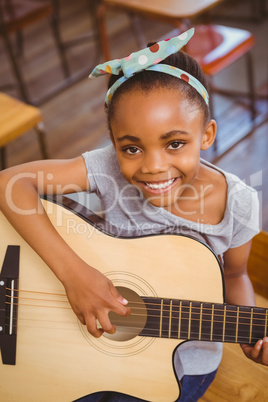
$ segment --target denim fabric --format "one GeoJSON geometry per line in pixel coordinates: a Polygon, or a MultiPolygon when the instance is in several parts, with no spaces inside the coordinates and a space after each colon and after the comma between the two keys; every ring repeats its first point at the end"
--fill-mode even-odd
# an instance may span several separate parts
{"type": "MultiPolygon", "coordinates": [[[[182,390],[181,395],[178,401],[181,402],[197,402],[204,394],[214,379],[216,374],[217,370],[213,372],[205,375],[187,375],[182,378],[181,382],[182,390]]],[[[129,396],[112,392],[103,392],[92,395],[79,399],[79,402],[144,402],[143,400],[139,399],[129,396]]]]}
{"type": "Polygon", "coordinates": [[[181,381],[182,391],[181,395],[179,399],[179,402],[196,402],[203,396],[210,385],[213,381],[216,375],[217,369],[213,372],[205,375],[187,375],[183,377],[181,381]]]}

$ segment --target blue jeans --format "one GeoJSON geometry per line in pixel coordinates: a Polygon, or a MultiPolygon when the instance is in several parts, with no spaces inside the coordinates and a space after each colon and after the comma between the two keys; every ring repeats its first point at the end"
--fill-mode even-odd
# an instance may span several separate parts
{"type": "MultiPolygon", "coordinates": [[[[178,401],[181,402],[197,402],[204,394],[214,379],[216,374],[217,370],[205,375],[187,375],[182,378],[181,381],[182,390],[181,395],[178,401]]],[[[101,392],[80,399],[77,401],[82,402],[143,402],[145,401],[129,396],[112,392],[101,392]]]]}

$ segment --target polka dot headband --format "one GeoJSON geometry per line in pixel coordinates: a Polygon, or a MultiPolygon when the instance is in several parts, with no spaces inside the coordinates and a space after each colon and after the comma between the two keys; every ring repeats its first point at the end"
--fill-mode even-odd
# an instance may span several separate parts
{"type": "Polygon", "coordinates": [[[114,93],[119,86],[135,74],[144,70],[162,72],[176,77],[185,81],[194,88],[195,88],[205,101],[208,106],[209,97],[206,89],[197,79],[188,73],[176,67],[164,64],[158,64],[169,56],[179,51],[190,40],[194,33],[194,28],[192,28],[178,36],[165,40],[159,42],[149,47],[133,53],[126,57],[125,58],[112,60],[99,65],[94,68],[89,77],[90,78],[101,76],[107,74],[112,74],[116,75],[123,74],[110,88],[107,92],[105,102],[108,107],[114,93]]]}

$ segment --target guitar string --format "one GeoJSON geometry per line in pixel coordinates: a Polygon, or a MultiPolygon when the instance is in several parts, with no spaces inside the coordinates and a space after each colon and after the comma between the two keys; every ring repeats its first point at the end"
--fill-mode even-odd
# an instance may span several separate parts
{"type": "Polygon", "coordinates": [[[27,293],[33,293],[49,295],[63,296],[66,297],[66,294],[62,293],[43,292],[39,291],[31,290],[15,289],[12,289],[8,287],[6,287],[6,290],[12,291],[20,293],[20,292],[27,293]]]}
{"type": "MultiPolygon", "coordinates": [[[[18,306],[36,307],[43,308],[61,309],[68,310],[73,310],[69,305],[69,307],[57,306],[39,305],[20,303],[13,303],[13,305],[18,306]]],[[[254,317],[254,320],[264,321],[264,324],[260,324],[254,323],[254,326],[260,326],[267,327],[267,317],[264,312],[260,318],[254,317]]],[[[184,311],[179,309],[180,310],[172,310],[171,320],[179,319],[179,317],[174,316],[174,314],[188,314],[188,311],[184,311]]],[[[131,313],[132,316],[149,317],[160,318],[161,316],[156,315],[131,313]]],[[[239,325],[250,325],[251,319],[251,315],[247,317],[239,317],[239,320],[248,318],[249,322],[239,322],[239,325]]],[[[163,313],[162,317],[163,318],[169,319],[170,315],[170,310],[163,310],[162,313],[163,313]],[[167,312],[166,316],[163,314],[167,312]]],[[[213,318],[215,322],[223,322],[221,321],[216,321],[216,317],[223,317],[223,315],[215,313],[216,310],[214,310],[213,318]]],[[[225,319],[237,319],[237,315],[231,315],[225,314],[225,319]]],[[[203,311],[202,317],[206,315],[211,315],[210,310],[207,312],[203,311]]],[[[226,324],[235,324],[237,321],[226,321],[226,324]]],[[[200,321],[200,317],[198,318],[192,318],[192,321],[200,321]]],[[[202,322],[209,322],[212,320],[206,320],[202,318],[202,322]]],[[[141,310],[141,307],[132,307],[132,311],[135,308],[141,310]]],[[[190,318],[181,316],[181,318],[187,320],[190,318]]],[[[192,314],[198,314],[200,313],[192,311],[192,314]]],[[[11,302],[5,302],[6,304],[11,305],[11,302]]],[[[191,308],[188,306],[183,306],[184,308],[191,308]]],[[[145,308],[143,308],[144,311],[149,311],[145,308]]],[[[217,310],[222,313],[222,310],[217,310]]],[[[158,310],[154,310],[155,311],[159,312],[158,310]]],[[[45,300],[40,300],[43,301],[45,300]]]]}
{"type": "MultiPolygon", "coordinates": [[[[60,303],[69,303],[66,295],[60,295],[66,297],[66,300],[62,300],[42,299],[19,296],[13,296],[13,299],[24,300],[30,300],[51,302],[60,303]]],[[[236,306],[239,307],[239,318],[251,318],[252,311],[243,311],[242,308],[252,309],[248,306],[236,306]],[[249,317],[245,317],[246,314],[249,317]]],[[[184,309],[191,308],[192,314],[199,314],[199,311],[193,311],[196,310],[200,310],[201,312],[201,307],[197,306],[188,306],[182,305],[181,308],[184,309]]],[[[226,305],[226,313],[232,313],[229,317],[237,318],[237,310],[230,310],[226,305]]],[[[207,303],[216,306],[218,303],[203,302],[202,311],[207,310],[212,310],[212,308],[203,305],[207,303]]],[[[129,304],[139,304],[146,310],[148,309],[144,306],[145,302],[129,301],[129,304]]],[[[254,318],[257,319],[256,315],[264,315],[267,309],[263,308],[264,312],[254,311],[254,318]]],[[[178,304],[177,306],[173,304],[172,309],[173,312],[180,312],[180,307],[178,304]]],[[[159,307],[162,305],[159,303],[145,303],[147,305],[155,307],[159,307]]],[[[28,291],[28,292],[49,295],[58,295],[53,293],[39,292],[28,291]]],[[[213,311],[221,312],[223,316],[225,310],[222,309],[214,308],[213,311]]],[[[170,308],[166,309],[164,307],[163,312],[167,312],[170,313],[170,308]]],[[[157,309],[149,308],[153,311],[160,311],[157,309]]],[[[11,296],[7,294],[6,297],[11,298],[11,296]]],[[[255,309],[261,308],[259,307],[252,307],[255,309]]],[[[176,299],[176,303],[181,301],[176,299]]],[[[59,306],[54,306],[54,308],[59,308],[59,306]]],[[[186,302],[184,299],[182,302],[186,302]]],[[[233,308],[237,308],[234,305],[233,308]]],[[[182,313],[186,313],[183,310],[182,313]]],[[[163,306],[166,307],[171,307],[169,306],[163,306]]],[[[17,303],[18,305],[22,303],[17,303]]],[[[226,314],[226,318],[228,315],[226,314]]],[[[23,290],[20,291],[23,292],[23,290]]]]}
{"type": "MultiPolygon", "coordinates": [[[[140,327],[135,327],[135,329],[139,329],[140,333],[136,334],[133,338],[137,336],[144,337],[148,336],[152,338],[165,338],[182,340],[185,339],[205,341],[210,341],[210,332],[205,333],[201,333],[199,337],[199,333],[191,331],[189,338],[188,334],[188,330],[180,330],[180,337],[178,337],[178,331],[172,330],[162,330],[161,336],[159,336],[159,329],[155,329],[140,327]],[[145,331],[142,333],[143,329],[145,331]]],[[[249,343],[249,335],[240,335],[237,337],[234,335],[224,334],[224,342],[237,343],[249,343]]],[[[127,334],[133,335],[133,327],[120,327],[120,332],[127,334]]],[[[223,340],[222,334],[217,334],[213,333],[213,342],[222,342],[223,340]]],[[[57,329],[67,331],[77,330],[77,327],[73,328],[62,328],[55,328],[57,329]]],[[[20,323],[19,328],[36,328],[35,326],[27,325],[21,325],[20,323]]],[[[253,343],[262,338],[254,336],[252,339],[253,343]]],[[[42,327],[45,329],[50,329],[54,331],[56,329],[52,327],[42,327]]],[[[42,328],[41,326],[37,328],[42,328]]]]}
{"type": "MultiPolygon", "coordinates": [[[[241,306],[229,305],[231,306],[226,305],[227,310],[229,308],[228,312],[231,313],[233,312],[236,318],[237,311],[235,309],[234,311],[230,310],[230,307],[235,308],[239,307],[240,311],[238,312],[241,314],[250,314],[251,316],[251,311],[244,311],[240,309],[245,308],[251,308],[250,306],[241,306]]],[[[66,294],[60,294],[56,293],[44,292],[24,290],[14,290],[14,292],[22,292],[42,294],[47,295],[51,295],[62,296],[67,298],[66,294]]],[[[203,305],[202,309],[209,309],[209,307],[204,306],[204,304],[219,305],[225,306],[223,304],[211,302],[199,302],[193,301],[203,305]]],[[[161,303],[146,302],[146,305],[154,306],[161,308],[161,303]]],[[[141,301],[129,301],[129,303],[134,304],[140,304],[144,306],[145,302],[141,301]]],[[[29,300],[32,298],[28,298],[21,296],[13,296],[13,298],[20,299],[29,300]]],[[[171,299],[178,303],[181,301],[190,303],[190,301],[183,300],[177,299],[171,299]]],[[[33,299],[32,300],[49,301],[53,301],[55,300],[38,299],[33,299]]],[[[254,315],[259,314],[263,315],[263,312],[254,311],[254,315]]],[[[201,307],[197,306],[191,306],[192,309],[201,309],[201,307]]],[[[264,308],[253,306],[252,308],[258,309],[268,310],[264,308]]],[[[221,309],[215,309],[214,307],[214,311],[218,311],[225,312],[221,309]]],[[[190,306],[182,305],[182,308],[190,308],[190,306]]],[[[179,305],[177,306],[173,304],[173,307],[181,308],[179,305]]],[[[68,299],[63,301],[64,302],[69,303],[68,299]]],[[[10,294],[5,296],[11,298],[10,294]]],[[[6,288],[6,290],[11,290],[10,288],[6,288]]],[[[58,299],[54,302],[60,302],[58,299]]],[[[170,299],[166,299],[168,303],[170,299]]],[[[163,307],[169,307],[168,305],[163,307]]],[[[158,311],[156,308],[154,311],[158,311]]],[[[164,311],[170,311],[169,309],[164,311]]]]}
{"type": "MultiPolygon", "coordinates": [[[[246,333],[246,335],[243,334],[243,329],[240,324],[238,339],[239,337],[239,342],[243,342],[243,337],[245,337],[245,342],[249,342],[249,337],[247,329],[245,327],[246,333]]],[[[147,333],[148,336],[153,334],[156,333],[154,332],[159,333],[159,326],[158,326],[154,328],[145,328],[146,331],[152,331],[151,334],[147,333]]],[[[162,334],[168,333],[173,334],[174,332],[177,334],[178,330],[173,330],[171,327],[171,331],[163,329],[162,330],[162,334]]],[[[222,326],[217,326],[218,323],[222,324],[222,321],[220,321],[214,320],[215,329],[219,329],[222,330],[222,326]]],[[[217,341],[217,336],[219,336],[219,340],[222,341],[222,334],[217,334],[213,333],[213,340],[217,341]]],[[[184,333],[188,333],[188,329],[185,329],[181,328],[181,333],[186,332],[184,333]]],[[[179,321],[185,320],[190,321],[186,318],[181,317],[181,320],[178,318],[175,319],[179,321]]],[[[225,333],[225,337],[224,335],[225,341],[227,336],[232,338],[232,335],[229,335],[225,333]]],[[[145,327],[134,327],[142,331],[145,327]]],[[[211,323],[211,321],[209,320],[204,320],[201,322],[207,322],[211,323]]],[[[231,323],[229,324],[234,324],[234,322],[226,322],[226,324],[231,323]]],[[[192,328],[190,334],[192,335],[197,334],[192,332],[192,328]]],[[[201,320],[195,319],[191,320],[194,321],[194,320],[199,322],[201,320]]],[[[259,338],[263,337],[261,333],[258,337],[259,338]]],[[[151,316],[155,318],[161,318],[156,316],[151,316]]],[[[235,336],[233,336],[233,340],[234,339],[238,338],[235,336]]],[[[163,318],[169,319],[169,317],[167,316],[163,318]]],[[[124,325],[123,329],[126,325],[126,322],[124,322],[124,325]]],[[[175,338],[178,339],[177,335],[176,334],[175,338]]],[[[73,322],[68,322],[69,325],[73,322]]],[[[132,329],[131,333],[133,333],[133,326],[132,329]]],[[[244,323],[240,323],[245,325],[247,325],[244,323]]],[[[122,326],[120,326],[120,327],[122,331],[122,326]]],[[[257,339],[256,335],[254,339],[257,339]]],[[[13,327],[16,328],[15,324],[13,327]]],[[[260,325],[258,325],[262,327],[264,326],[260,325]]],[[[175,337],[173,335],[172,338],[174,338],[175,337]]],[[[208,332],[207,334],[204,335],[208,335],[208,332]]],[[[24,320],[26,319],[21,319],[24,320]]],[[[174,319],[173,322],[174,324],[174,319]]],[[[56,328],[51,328],[54,329],[56,328]]],[[[209,331],[210,333],[210,328],[209,331]]]]}
{"type": "MultiPolygon", "coordinates": [[[[144,327],[145,326],[139,327],[136,324],[134,328],[140,330],[151,331],[151,333],[155,333],[159,334],[159,326],[152,326],[148,328],[144,327]]],[[[222,326],[216,324],[222,324],[222,321],[219,321],[215,320],[214,323],[214,330],[213,337],[218,336],[222,337],[222,333],[218,334],[215,334],[215,330],[219,329],[220,331],[222,330],[222,326]]],[[[247,329],[240,326],[239,330],[239,334],[238,336],[240,340],[244,335],[247,339],[249,338],[248,331],[247,329]],[[242,334],[244,333],[246,329],[246,335],[242,334]]],[[[178,334],[178,328],[174,329],[174,325],[173,324],[173,328],[169,329],[162,328],[161,334],[165,333],[169,333],[173,334],[174,333],[178,334]]],[[[119,326],[121,330],[125,328],[127,328],[131,329],[131,333],[133,333],[133,325],[129,327],[126,325],[131,324],[126,321],[124,321],[124,326],[119,323],[114,323],[119,326]]],[[[182,326],[181,328],[181,333],[188,333],[188,325],[187,323],[187,327],[185,330],[182,326]]],[[[184,324],[182,320],[190,321],[186,318],[181,318],[181,320],[177,319],[178,323],[182,321],[182,325],[184,324]]],[[[73,324],[77,322],[67,321],[69,322],[60,322],[60,324],[65,323],[69,324],[73,324]]],[[[39,320],[39,321],[44,322],[54,322],[55,324],[55,321],[47,320],[39,320]]],[[[210,326],[208,330],[208,328],[206,329],[208,332],[204,334],[209,336],[210,332],[210,326]]],[[[31,321],[31,319],[27,319],[23,318],[19,321],[31,321]]],[[[193,328],[191,327],[191,328],[190,334],[193,335],[197,333],[193,332],[193,328]]],[[[230,337],[234,337],[236,336],[232,335],[225,333],[225,337],[229,336],[230,337]]],[[[30,326],[25,326],[20,323],[19,327],[32,327],[30,326]]],[[[211,323],[211,321],[207,320],[203,321],[211,323]]],[[[16,325],[13,325],[13,328],[16,328],[16,325]]],[[[124,320],[127,320],[127,317],[125,317],[124,320]]],[[[262,334],[257,336],[262,337],[262,334]]],[[[170,317],[164,317],[168,319],[170,317]]],[[[198,322],[200,321],[198,320],[194,320],[198,322]]],[[[231,324],[235,324],[232,321],[231,324]]],[[[55,328],[57,329],[61,329],[62,328],[55,328]]],[[[34,321],[37,321],[37,320],[34,319],[34,321]]],[[[174,337],[177,338],[177,336],[174,337]]],[[[6,325],[9,327],[7,324],[6,325]]]]}
{"type": "MultiPolygon", "coordinates": [[[[210,329],[205,333],[201,333],[201,338],[199,331],[197,332],[190,331],[190,338],[188,329],[181,329],[179,334],[177,329],[162,329],[160,337],[159,332],[159,327],[153,328],[149,328],[134,326],[117,326],[117,329],[126,334],[133,334],[133,329],[141,331],[137,334],[135,334],[135,337],[138,336],[144,337],[149,336],[151,337],[177,339],[180,340],[187,339],[209,341],[211,336],[210,329]],[[208,337],[209,339],[203,339],[208,337]]],[[[246,335],[239,333],[238,336],[226,333],[224,333],[224,341],[227,342],[228,341],[234,343],[248,343],[249,341],[248,331],[246,335]]],[[[213,332],[213,341],[223,341],[223,337],[222,333],[217,333],[213,332]]],[[[42,327],[45,329],[50,329],[54,331],[58,329],[61,330],[78,330],[76,325],[72,328],[68,328],[42,327]]],[[[23,325],[19,324],[18,328],[36,328],[36,326],[27,325],[23,325]]],[[[251,340],[256,341],[262,337],[253,336],[251,340]]],[[[75,324],[70,322],[67,324],[75,324]]],[[[215,327],[216,330],[220,328],[215,327]]]]}
{"type": "MultiPolygon", "coordinates": [[[[129,317],[151,317],[160,320],[162,316],[162,320],[165,319],[170,319],[170,315],[169,314],[165,316],[158,315],[142,314],[138,314],[134,313],[129,317]]],[[[17,306],[21,305],[31,307],[51,308],[55,309],[60,308],[58,309],[72,310],[71,307],[45,306],[34,305],[28,304],[23,304],[13,303],[13,305],[17,306]]],[[[172,319],[174,323],[177,319],[178,321],[183,320],[189,321],[189,317],[177,317],[172,314],[171,317],[171,321],[172,319]]],[[[213,322],[222,324],[222,321],[217,321],[217,316],[215,313],[213,316],[213,322]]],[[[265,329],[266,325],[264,324],[254,324],[255,327],[264,327],[265,329]]],[[[239,325],[240,326],[244,325],[249,326],[251,322],[247,323],[240,322],[239,325]]],[[[200,318],[191,318],[191,322],[194,321],[200,322],[200,318]]],[[[232,321],[225,321],[226,324],[236,324],[236,322],[232,321]]],[[[208,320],[202,319],[202,323],[207,322],[211,322],[211,320],[208,320]]],[[[226,314],[226,319],[231,318],[229,317],[234,318],[233,316],[227,316],[226,314]]],[[[11,303],[7,302],[5,303],[11,305],[11,303]]],[[[144,309],[145,312],[148,309],[144,309]]],[[[127,318],[128,317],[123,318],[126,320],[127,318]]],[[[166,312],[168,312],[167,309],[166,312]]],[[[8,318],[10,317],[5,317],[8,318]]]]}

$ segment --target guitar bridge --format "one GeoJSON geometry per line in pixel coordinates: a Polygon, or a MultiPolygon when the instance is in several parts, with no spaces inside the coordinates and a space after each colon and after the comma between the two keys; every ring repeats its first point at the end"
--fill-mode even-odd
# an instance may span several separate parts
{"type": "Polygon", "coordinates": [[[17,332],[18,302],[18,288],[19,266],[20,246],[8,246],[4,260],[0,276],[0,346],[3,364],[14,365],[16,364],[16,354],[17,332]]]}

